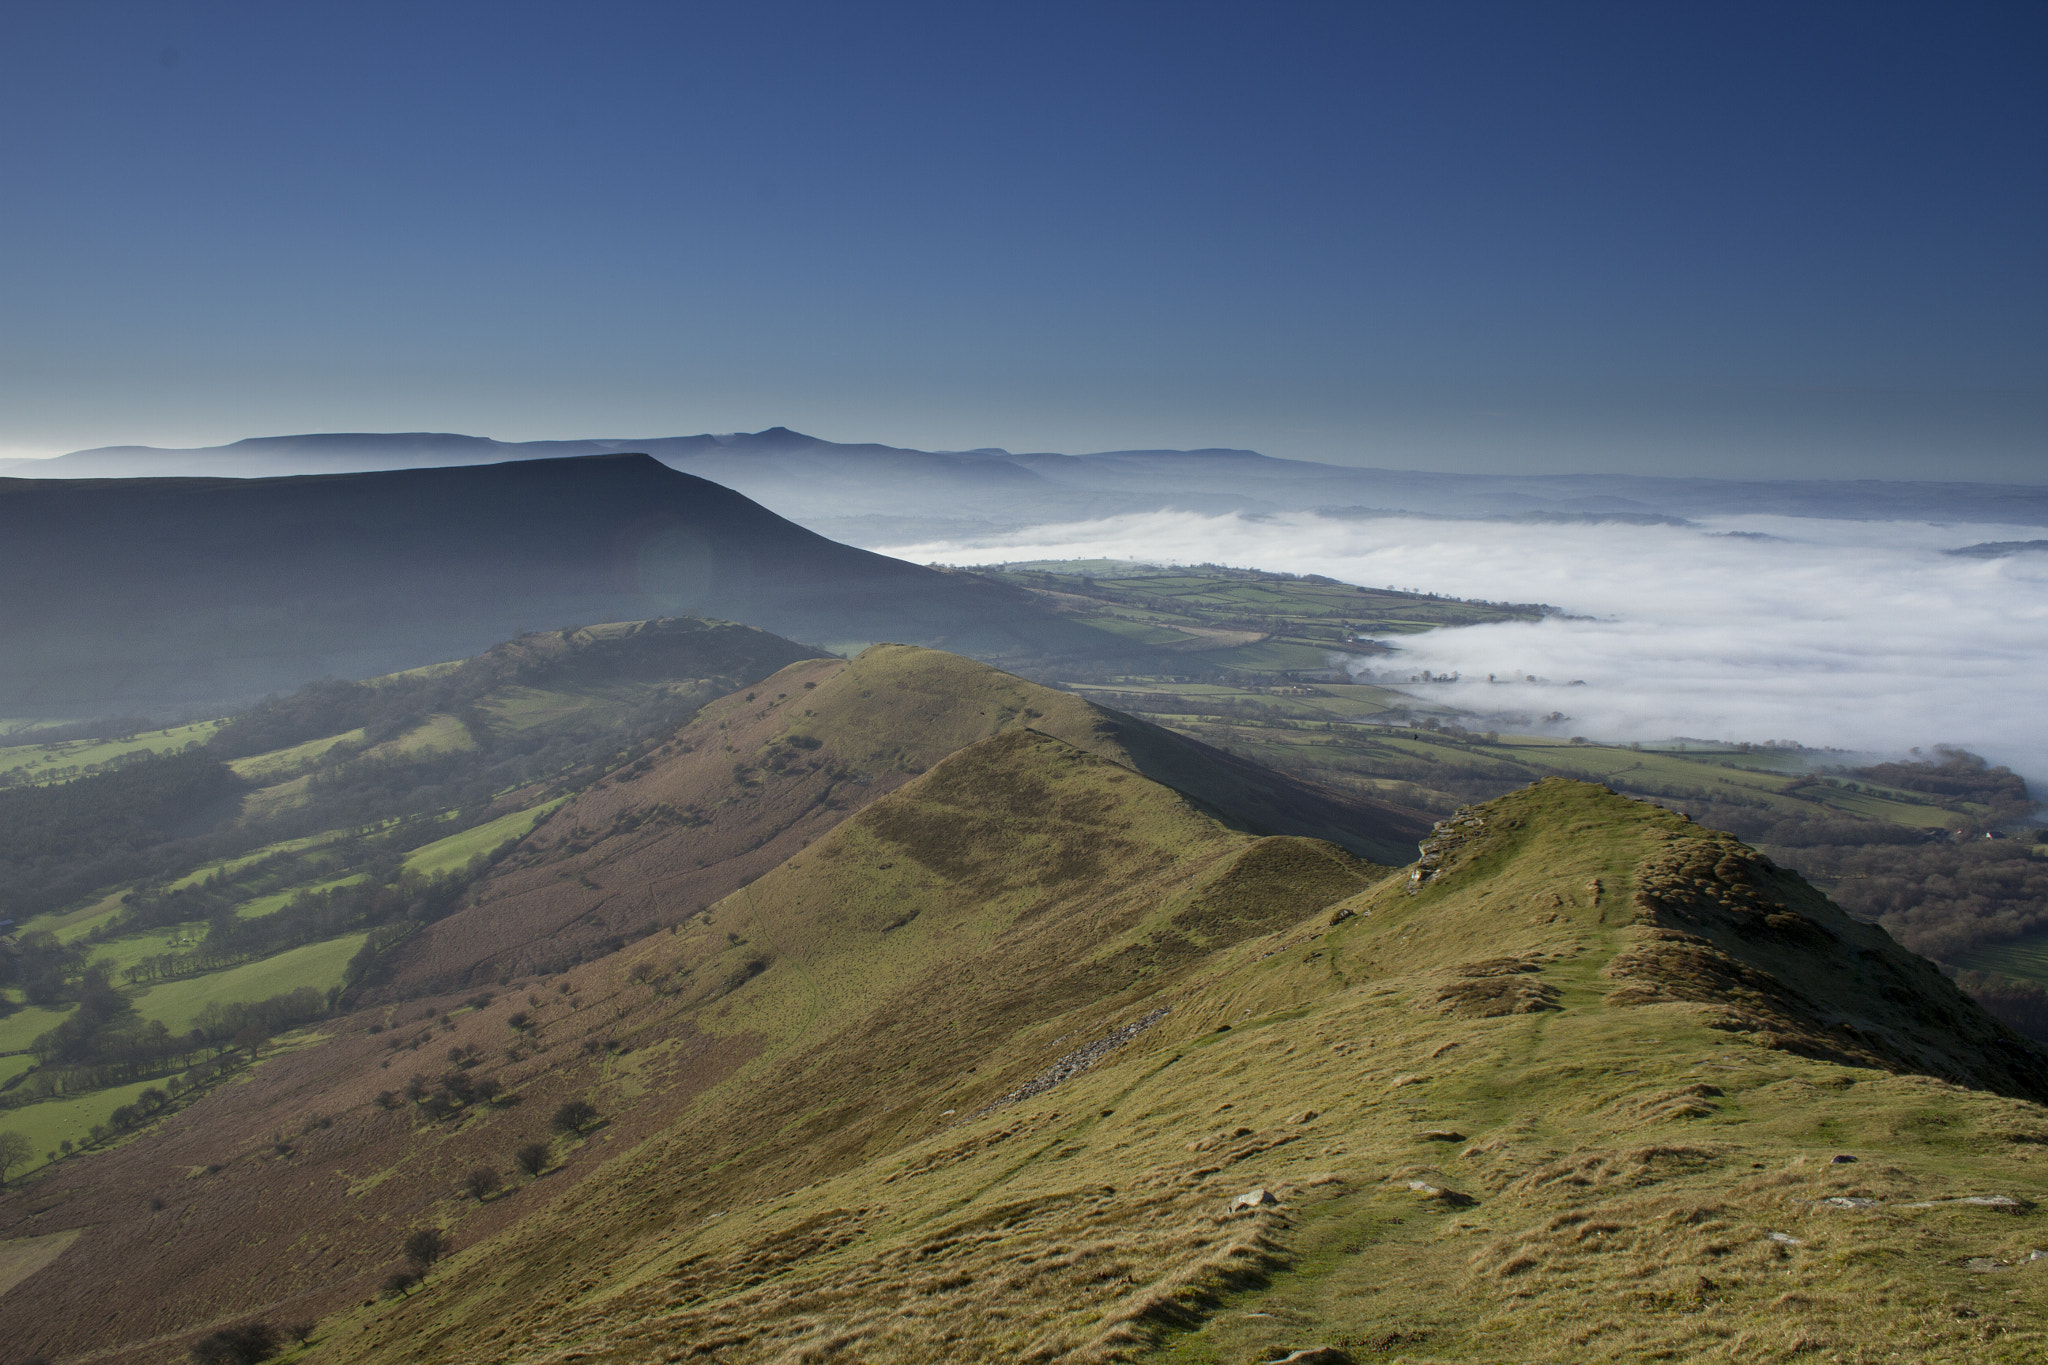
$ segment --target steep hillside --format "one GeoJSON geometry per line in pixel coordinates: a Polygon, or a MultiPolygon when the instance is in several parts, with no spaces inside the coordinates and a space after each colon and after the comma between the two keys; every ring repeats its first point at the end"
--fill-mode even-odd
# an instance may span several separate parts
{"type": "Polygon", "coordinates": [[[620,455],[452,468],[270,479],[0,480],[0,633],[20,646],[0,654],[0,715],[103,715],[239,702],[323,676],[364,677],[462,656],[522,632],[562,625],[688,614],[733,618],[803,641],[844,648],[886,638],[936,644],[992,658],[1090,656],[1131,652],[1117,638],[1064,619],[1013,586],[912,565],[825,540],[719,485],[668,469],[647,455],[620,455]]]}
{"type": "Polygon", "coordinates": [[[1322,842],[1241,834],[1219,825],[1176,793],[1049,735],[1018,728],[966,748],[690,924],[551,981],[516,980],[509,991],[359,1012],[263,1063],[248,1084],[226,1086],[129,1145],[88,1162],[64,1163],[0,1208],[0,1235],[15,1241],[85,1228],[71,1252],[0,1300],[0,1337],[60,1355],[119,1342],[149,1342],[133,1358],[171,1358],[197,1328],[247,1310],[317,1317],[376,1290],[407,1227],[455,1215],[465,1239],[507,1226],[589,1176],[606,1157],[654,1136],[729,1076],[726,1151],[739,1158],[797,1120],[824,1145],[809,1158],[821,1172],[847,1167],[867,1144],[893,1142],[904,1098],[1038,1024],[1052,999],[1078,1005],[1185,969],[1203,950],[1342,898],[1385,872],[1322,842]],[[563,1101],[591,1098],[609,1123],[556,1140],[539,1178],[485,1203],[465,1198],[457,1182],[479,1163],[503,1172],[520,1144],[549,1137],[549,1116],[563,1101]],[[795,1086],[809,1094],[797,1109],[753,1104],[748,1095],[795,1086]],[[928,1019],[944,999],[948,1040],[895,1022],[928,1019]]]}
{"type": "Polygon", "coordinates": [[[656,751],[559,808],[478,891],[473,902],[400,949],[375,992],[379,999],[483,985],[509,974],[555,971],[681,921],[793,855],[832,826],[955,751],[994,734],[1024,727],[1049,734],[1171,787],[1242,830],[1324,838],[1382,863],[1400,862],[1426,827],[1397,807],[1340,798],[1139,721],[953,654],[889,644],[870,648],[853,661],[816,660],[795,664],[746,691],[713,704],[656,751]]]}
{"type": "Polygon", "coordinates": [[[1321,1346],[1326,1360],[1771,1359],[2031,1360],[2046,1349],[2037,1156],[2048,1135],[2048,1057],[1990,1021],[1936,972],[1724,835],[1590,785],[1552,779],[1447,821],[1408,872],[1390,877],[1321,841],[1233,832],[1169,789],[1043,730],[1014,726],[957,750],[690,921],[548,981],[515,978],[508,992],[351,1015],[110,1155],[63,1167],[1,1204],[0,1235],[32,1271],[0,1299],[0,1336],[63,1359],[170,1360],[202,1331],[252,1315],[320,1321],[300,1359],[356,1362],[1266,1360],[1321,1346]],[[457,1182],[547,1131],[544,1116],[571,1098],[597,1113],[547,1146],[541,1174],[479,1201],[457,1182]],[[409,1228],[438,1227],[456,1249],[417,1289],[377,1293],[409,1228]],[[444,1046],[469,1078],[377,1099],[444,1046]]]}
{"type": "MultiPolygon", "coordinates": [[[[2035,1205],[2048,1189],[2032,1158],[2048,1134],[2044,1056],[1983,1017],[1937,974],[1724,837],[1581,783],[1550,781],[1457,820],[1416,869],[1268,934],[1188,957],[1172,892],[1198,897],[1201,879],[1162,862],[1152,914],[1074,918],[1050,939],[1006,899],[1016,882],[974,854],[988,817],[1071,811],[1067,797],[989,778],[1000,764],[1077,765],[1043,740],[1015,735],[968,750],[713,914],[762,965],[750,985],[729,974],[712,1035],[758,1039],[759,1059],[659,1137],[616,1159],[574,1197],[465,1255],[426,1293],[336,1326],[333,1348],[355,1360],[1108,1360],[1249,1361],[1325,1344],[1354,1359],[1767,1358],[1830,1350],[1845,1358],[2024,1359],[2047,1348],[2035,1205]],[[843,932],[951,944],[947,971],[883,976],[870,994],[781,936],[824,915],[843,932]],[[942,910],[922,891],[941,871],[976,899],[942,910]],[[1030,963],[1052,950],[1065,965],[1026,971],[1020,994],[995,962],[1030,963]]],[[[703,978],[687,950],[659,941],[643,954],[651,981],[703,978]]]]}

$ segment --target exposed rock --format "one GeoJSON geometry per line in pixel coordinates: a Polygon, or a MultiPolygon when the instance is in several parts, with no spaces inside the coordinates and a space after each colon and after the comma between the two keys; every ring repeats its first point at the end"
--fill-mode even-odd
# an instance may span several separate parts
{"type": "Polygon", "coordinates": [[[1264,1365],[1351,1365],[1352,1357],[1340,1349],[1328,1346],[1314,1346],[1295,1350],[1285,1355],[1269,1361],[1264,1365]]]}
{"type": "Polygon", "coordinates": [[[1234,1212],[1268,1206],[1276,1205],[1280,1202],[1277,1197],[1264,1187],[1255,1187],[1231,1201],[1230,1211],[1234,1212]]]}
{"type": "Polygon", "coordinates": [[[1068,1053],[1035,1077],[971,1115],[970,1120],[982,1117],[998,1109],[1045,1092],[1088,1069],[1156,1024],[1170,1012],[1170,1007],[1161,1007],[1089,1044],[1068,1053]]]}
{"type": "Polygon", "coordinates": [[[1453,853],[1481,836],[1485,829],[1483,818],[1472,808],[1462,808],[1450,818],[1435,825],[1431,836],[1419,845],[1420,858],[1411,871],[1407,891],[1412,894],[1439,878],[1446,871],[1445,862],[1453,853]]]}

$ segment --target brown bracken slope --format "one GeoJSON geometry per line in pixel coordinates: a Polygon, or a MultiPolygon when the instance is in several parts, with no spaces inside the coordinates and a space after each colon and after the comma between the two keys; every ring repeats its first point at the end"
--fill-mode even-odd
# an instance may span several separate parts
{"type": "Polygon", "coordinates": [[[988,736],[1023,727],[1050,734],[1163,782],[1241,830],[1324,838],[1387,864],[1402,862],[1427,827],[1410,811],[1345,796],[1278,774],[1152,725],[955,655],[907,646],[874,646],[852,661],[801,661],[746,691],[712,704],[644,763],[609,777],[554,813],[482,887],[467,906],[401,949],[385,981],[365,999],[387,999],[480,986],[510,975],[559,970],[687,918],[778,864],[841,820],[953,752],[988,736]]]}

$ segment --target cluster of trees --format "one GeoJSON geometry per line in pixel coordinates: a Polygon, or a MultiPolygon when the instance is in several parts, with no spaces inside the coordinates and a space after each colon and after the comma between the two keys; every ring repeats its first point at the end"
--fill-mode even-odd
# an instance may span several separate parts
{"type": "MultiPolygon", "coordinates": [[[[185,1072],[181,1087],[202,1085],[219,1075],[225,1053],[254,1053],[273,1036],[326,1016],[328,997],[310,986],[251,1002],[209,1002],[186,1033],[172,1033],[161,1021],[138,1019],[130,1002],[108,982],[104,969],[96,965],[86,973],[78,1007],[55,1027],[38,1036],[30,1046],[38,1065],[19,1079],[0,1102],[10,1107],[54,1096],[126,1084],[175,1072],[185,1072]]],[[[154,1114],[146,1105],[136,1116],[138,1122],[154,1114]]]]}
{"type": "MultiPolygon", "coordinates": [[[[502,1085],[494,1076],[472,1077],[461,1064],[443,1074],[436,1085],[421,1074],[414,1075],[403,1090],[402,1099],[412,1103],[434,1120],[442,1119],[474,1105],[494,1102],[502,1092],[502,1085]]],[[[386,1110],[397,1108],[401,1100],[401,1092],[383,1091],[377,1098],[377,1103],[386,1110]]]]}
{"type": "MultiPolygon", "coordinates": [[[[81,973],[88,952],[80,946],[65,944],[48,931],[33,931],[19,936],[13,953],[0,952],[0,986],[14,986],[22,989],[29,1003],[45,1007],[65,998],[72,988],[72,980],[81,973]]],[[[0,1015],[12,1012],[13,1006],[4,996],[0,996],[0,1015]]]]}
{"type": "Polygon", "coordinates": [[[431,1267],[452,1252],[452,1244],[438,1228],[424,1227],[410,1232],[401,1244],[404,1265],[387,1276],[383,1286],[388,1293],[403,1296],[422,1281],[431,1267]]]}
{"type": "Polygon", "coordinates": [[[218,759],[195,749],[171,755],[146,755],[117,769],[58,784],[0,791],[0,901],[19,919],[59,906],[107,884],[161,874],[180,859],[171,847],[189,854],[189,841],[180,837],[231,811],[245,785],[218,759]]]}
{"type": "Polygon", "coordinates": [[[2034,806],[2023,780],[2004,766],[1991,767],[1984,758],[1960,749],[1940,748],[1936,760],[1904,763],[1891,762],[1853,771],[1848,775],[1875,784],[1934,797],[1937,805],[1949,807],[1965,802],[1992,807],[1989,823],[1996,824],[2029,818],[2034,806]]]}
{"type": "Polygon", "coordinates": [[[1906,948],[1939,960],[2048,927],[2048,860],[2033,856],[2029,846],[2018,841],[1977,839],[1960,843],[1940,842],[1909,845],[1845,845],[1810,847],[1795,851],[1799,870],[1823,884],[1837,903],[1860,918],[1877,920],[1906,948]]]}
{"type": "Polygon", "coordinates": [[[361,729],[368,745],[396,737],[436,714],[454,714],[486,745],[497,736],[477,704],[490,692],[511,685],[536,686],[582,681],[698,679],[702,685],[683,694],[670,693],[653,703],[675,721],[704,701],[737,688],[742,677],[759,677],[807,655],[781,639],[747,627],[680,618],[644,622],[628,633],[599,635],[576,629],[530,634],[496,647],[445,672],[358,683],[330,679],[311,684],[288,696],[271,698],[233,717],[208,743],[221,758],[245,757],[361,729]]]}
{"type": "Polygon", "coordinates": [[[281,1329],[265,1320],[257,1320],[215,1331],[194,1344],[189,1357],[199,1365],[256,1365],[279,1354],[287,1340],[303,1345],[310,1340],[316,1329],[313,1323],[300,1323],[281,1329]]]}

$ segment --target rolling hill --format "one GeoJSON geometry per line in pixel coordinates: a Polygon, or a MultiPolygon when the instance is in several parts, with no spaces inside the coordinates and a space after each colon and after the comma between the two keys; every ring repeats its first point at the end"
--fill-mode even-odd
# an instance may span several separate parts
{"type": "Polygon", "coordinates": [[[773,426],[760,432],[646,438],[512,442],[448,433],[328,433],[252,438],[209,448],[105,447],[42,460],[0,461],[0,474],[67,478],[202,476],[257,477],[424,467],[644,451],[674,468],[726,485],[823,534],[861,544],[900,544],[947,534],[1095,518],[1167,507],[1214,513],[1293,510],[1394,511],[1455,517],[1678,518],[1748,514],[2048,525],[2048,491],[2037,485],[1994,485],[1931,481],[1757,480],[1611,475],[1488,475],[1330,464],[1232,449],[1106,451],[1079,455],[1001,450],[924,451],[871,442],[836,442],[773,426]]]}
{"type": "Polygon", "coordinates": [[[853,660],[821,659],[795,663],[751,688],[713,704],[647,756],[599,781],[550,815],[467,905],[405,945],[370,998],[381,999],[468,989],[514,974],[557,971],[656,929],[669,928],[762,875],[859,810],[972,743],[1020,728],[1047,734],[1171,788],[1216,818],[1247,832],[1323,838],[1363,857],[1398,863],[1428,827],[1414,813],[1292,779],[1138,720],[955,655],[907,646],[874,646],[853,660]]]}
{"type": "Polygon", "coordinates": [[[2048,1285],[2028,1261],[2048,1183],[2034,1165],[2048,1131],[2048,1055],[1985,1016],[1934,969],[1731,837],[1588,783],[1553,778],[1451,817],[1404,872],[1354,853],[1398,832],[1390,818],[970,661],[899,647],[792,663],[609,768],[491,863],[447,917],[425,922],[332,1016],[248,1053],[105,1152],[59,1162],[0,1199],[0,1338],[59,1360],[173,1361],[206,1334],[255,1318],[310,1325],[292,1359],[360,1362],[1256,1361],[1318,1347],[1317,1360],[1694,1359],[1832,1352],[1845,1358],[2024,1359],[2043,1350],[2048,1285]],[[409,1234],[433,1229],[453,1251],[414,1286],[400,1273],[409,1234]]]}
{"type": "Polygon", "coordinates": [[[0,631],[13,645],[0,658],[0,715],[69,717],[223,707],[324,676],[365,677],[463,656],[518,633],[566,624],[691,614],[742,620],[793,638],[844,650],[884,638],[936,645],[995,659],[1126,656],[1132,646],[1060,616],[1014,586],[915,566],[828,541],[723,488],[635,454],[451,468],[254,480],[0,480],[0,631]]]}

